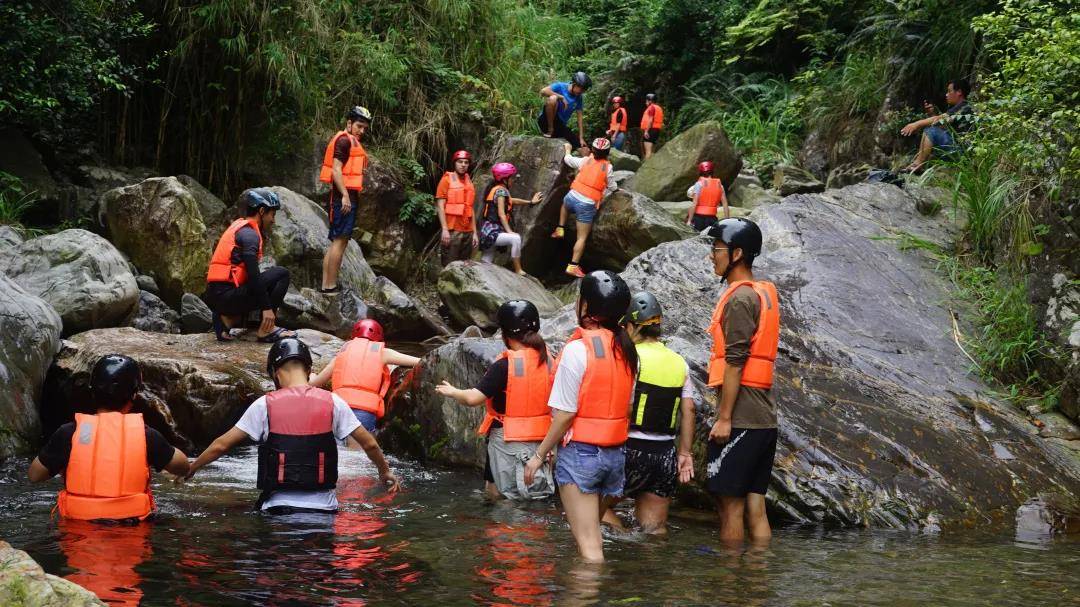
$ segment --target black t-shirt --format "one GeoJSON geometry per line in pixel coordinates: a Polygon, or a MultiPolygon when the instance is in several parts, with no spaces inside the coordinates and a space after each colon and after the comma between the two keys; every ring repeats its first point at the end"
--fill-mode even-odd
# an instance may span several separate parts
{"type": "MultiPolygon", "coordinates": [[[[508,378],[508,359],[501,358],[490,366],[476,388],[486,396],[492,400],[492,407],[498,414],[505,414],[506,408],[506,393],[508,378]]],[[[492,427],[502,427],[501,422],[495,421],[492,427]]]]}
{"type": "MultiPolygon", "coordinates": [[[[73,422],[69,422],[57,429],[42,449],[38,456],[39,461],[47,468],[51,475],[55,475],[65,471],[70,457],[73,436],[77,425],[73,422]]],[[[174,455],[174,447],[157,431],[146,425],[146,443],[148,464],[159,472],[168,465],[174,455]]]]}
{"type": "Polygon", "coordinates": [[[351,145],[351,140],[349,136],[341,136],[336,140],[333,154],[333,158],[339,160],[343,165],[347,163],[350,157],[351,145]]]}

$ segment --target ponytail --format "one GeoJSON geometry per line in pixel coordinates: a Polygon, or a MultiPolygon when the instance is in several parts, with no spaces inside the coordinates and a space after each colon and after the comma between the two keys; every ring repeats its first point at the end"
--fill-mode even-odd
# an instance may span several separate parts
{"type": "Polygon", "coordinates": [[[548,364],[549,360],[548,348],[545,341],[537,331],[528,331],[520,337],[516,339],[528,347],[534,349],[538,354],[540,362],[544,364],[548,364]]]}
{"type": "Polygon", "coordinates": [[[623,326],[615,319],[597,319],[600,326],[611,331],[614,335],[614,355],[615,359],[624,359],[633,376],[636,377],[638,370],[638,357],[636,347],[631,338],[623,326]]]}

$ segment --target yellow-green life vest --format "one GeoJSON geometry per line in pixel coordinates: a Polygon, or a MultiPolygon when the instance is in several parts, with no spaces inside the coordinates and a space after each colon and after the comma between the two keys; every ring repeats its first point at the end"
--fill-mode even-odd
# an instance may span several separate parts
{"type": "Polygon", "coordinates": [[[639,361],[639,371],[631,418],[631,429],[645,432],[676,435],[676,416],[683,386],[686,380],[686,363],[682,357],[659,342],[644,342],[636,345],[639,361]]]}

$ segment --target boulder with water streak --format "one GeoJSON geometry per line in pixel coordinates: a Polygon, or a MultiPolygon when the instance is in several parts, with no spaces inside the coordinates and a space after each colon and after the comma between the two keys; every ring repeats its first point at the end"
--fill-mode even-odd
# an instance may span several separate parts
{"type": "Polygon", "coordinates": [[[368,262],[375,272],[388,278],[400,286],[407,286],[421,274],[421,254],[428,234],[435,232],[439,225],[436,219],[423,230],[411,222],[400,218],[402,207],[407,203],[407,194],[403,178],[389,164],[369,155],[369,163],[364,172],[364,187],[359,196],[354,237],[360,245],[368,262]]]}
{"type": "Polygon", "coordinates": [[[686,190],[698,179],[698,163],[708,160],[714,163],[714,175],[722,180],[725,186],[729,188],[742,166],[742,160],[719,123],[710,121],[698,124],[674,137],[640,166],[630,188],[654,200],[678,200],[684,198],[686,190]]]}
{"type": "Polygon", "coordinates": [[[462,327],[474,325],[489,331],[497,330],[496,312],[502,303],[514,299],[526,299],[535,304],[542,315],[553,313],[562,306],[562,302],[544,288],[535,278],[519,275],[512,271],[493,264],[473,261],[456,261],[446,266],[440,274],[437,288],[440,297],[449,310],[451,318],[462,327]]]}
{"type": "Polygon", "coordinates": [[[635,172],[640,168],[642,161],[638,156],[624,152],[611,148],[609,158],[613,168],[616,171],[624,171],[635,172]]]}

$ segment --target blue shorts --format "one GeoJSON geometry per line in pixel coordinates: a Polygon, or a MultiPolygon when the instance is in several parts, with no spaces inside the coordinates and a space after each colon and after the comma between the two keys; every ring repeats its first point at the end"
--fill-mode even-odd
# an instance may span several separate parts
{"type": "Polygon", "coordinates": [[[611,143],[613,148],[621,151],[625,142],[625,138],[626,134],[620,131],[615,134],[611,143]]]}
{"type": "Polygon", "coordinates": [[[368,411],[357,409],[351,409],[351,410],[356,418],[366,430],[373,433],[376,428],[377,418],[375,414],[368,411]]]}
{"type": "Polygon", "coordinates": [[[953,151],[956,147],[954,140],[951,134],[947,129],[934,125],[924,129],[925,136],[927,136],[933,147],[942,151],[947,152],[953,151]]]}
{"type": "Polygon", "coordinates": [[[589,444],[572,441],[558,450],[555,471],[555,480],[558,485],[575,485],[582,493],[591,494],[598,493],[602,496],[622,496],[625,480],[625,455],[623,446],[609,447],[600,447],[589,444]]]}
{"type": "Polygon", "coordinates": [[[355,225],[356,214],[358,205],[358,191],[349,190],[351,202],[351,207],[348,213],[342,212],[341,201],[341,195],[334,190],[331,190],[331,202],[328,210],[329,220],[329,227],[328,238],[332,241],[342,237],[351,238],[355,225]]]}
{"type": "Polygon", "coordinates": [[[574,214],[577,222],[590,224],[594,221],[597,211],[596,204],[572,190],[564,196],[564,205],[570,213],[574,214]]]}

